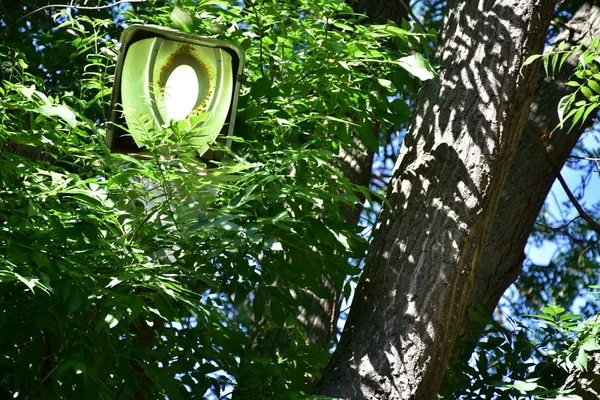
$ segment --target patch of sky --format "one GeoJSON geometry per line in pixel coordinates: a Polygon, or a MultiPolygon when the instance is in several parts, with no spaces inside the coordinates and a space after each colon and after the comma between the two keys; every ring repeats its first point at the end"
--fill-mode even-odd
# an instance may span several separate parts
{"type": "MultiPolygon", "coordinates": [[[[584,159],[587,153],[597,154],[600,147],[600,131],[596,128],[585,133],[580,141],[578,148],[585,149],[586,153],[576,150],[565,166],[561,169],[561,173],[570,190],[575,194],[583,208],[588,210],[600,208],[600,173],[597,169],[595,162],[584,159]]],[[[544,212],[547,224],[556,227],[571,223],[580,216],[568,197],[558,179],[553,185],[547,198],[544,212]]],[[[526,259],[524,263],[525,268],[529,265],[548,265],[558,258],[562,253],[568,252],[573,243],[569,238],[561,238],[557,240],[536,240],[530,238],[525,249],[526,259]]],[[[521,295],[513,284],[505,293],[499,304],[503,316],[516,318],[520,316],[514,314],[512,304],[518,303],[521,295]]],[[[582,286],[580,294],[573,303],[570,312],[580,314],[590,301],[597,303],[598,299],[590,297],[588,288],[582,286]]],[[[535,321],[525,321],[531,325],[535,325],[535,321]]],[[[569,304],[558,304],[567,308],[569,304]]],[[[595,262],[600,262],[597,258],[595,262]]]]}
{"type": "MultiPolygon", "coordinates": [[[[575,163],[567,164],[561,171],[562,176],[573,193],[581,197],[579,201],[585,210],[600,205],[600,172],[596,171],[596,166],[594,162],[580,159],[575,163]]],[[[565,191],[559,182],[555,181],[551,189],[547,202],[547,215],[549,222],[553,222],[559,225],[566,221],[570,221],[579,216],[577,210],[570,206],[570,201],[565,191]]],[[[551,261],[559,249],[559,245],[555,242],[547,241],[536,243],[530,240],[526,249],[527,256],[533,263],[546,265],[551,261]]],[[[600,140],[600,132],[593,130],[585,134],[581,141],[582,146],[587,149],[599,148],[600,140]]]]}

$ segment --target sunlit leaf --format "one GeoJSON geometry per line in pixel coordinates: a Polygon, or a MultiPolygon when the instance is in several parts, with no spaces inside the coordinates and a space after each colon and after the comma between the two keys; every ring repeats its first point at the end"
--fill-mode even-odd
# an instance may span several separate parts
{"type": "Polygon", "coordinates": [[[176,28],[181,30],[185,32],[190,32],[194,24],[193,19],[188,13],[186,9],[182,6],[181,0],[177,0],[171,13],[171,20],[176,28]]]}
{"type": "Polygon", "coordinates": [[[66,106],[62,105],[43,105],[38,108],[38,112],[39,112],[43,115],[51,117],[52,116],[56,116],[62,119],[69,127],[74,128],[77,124],[77,119],[74,112],[66,106]]]}
{"type": "Polygon", "coordinates": [[[416,77],[423,81],[427,80],[432,79],[437,76],[437,74],[428,61],[419,54],[418,53],[409,56],[403,57],[398,60],[399,65],[403,67],[407,71],[416,77]]]}
{"type": "Polygon", "coordinates": [[[119,323],[119,319],[115,317],[115,316],[111,314],[107,314],[104,319],[104,321],[108,324],[110,329],[114,328],[119,323]]]}

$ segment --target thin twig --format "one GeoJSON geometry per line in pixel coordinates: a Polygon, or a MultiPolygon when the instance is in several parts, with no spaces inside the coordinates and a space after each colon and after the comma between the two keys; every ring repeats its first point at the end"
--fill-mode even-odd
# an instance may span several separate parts
{"type": "Polygon", "coordinates": [[[63,358],[41,379],[39,385],[42,385],[56,370],[60,365],[61,367],[62,361],[65,359],[63,358]]]}
{"type": "Polygon", "coordinates": [[[571,191],[560,173],[559,173],[557,177],[563,189],[581,217],[583,218],[596,233],[596,234],[600,236],[600,224],[595,221],[583,208],[571,191]]]}
{"type": "Polygon", "coordinates": [[[597,166],[596,172],[600,172],[600,158],[598,158],[586,157],[585,160],[592,161],[596,163],[596,168],[597,166]]]}
{"type": "Polygon", "coordinates": [[[390,174],[385,174],[379,171],[375,171],[373,174],[373,176],[382,181],[383,181],[386,179],[391,179],[392,177],[392,175],[390,174]]]}
{"type": "Polygon", "coordinates": [[[52,4],[40,7],[24,15],[16,20],[1,33],[0,36],[4,36],[9,30],[13,25],[26,18],[36,13],[47,9],[58,8],[69,8],[89,10],[98,10],[102,9],[111,8],[120,4],[125,3],[146,2],[146,0],[120,0],[108,5],[100,6],[85,6],[62,4],[52,4]]]}
{"type": "Polygon", "coordinates": [[[225,393],[225,394],[218,398],[218,400],[222,400],[233,394],[233,391],[232,391],[225,393]]]}
{"type": "Polygon", "coordinates": [[[586,246],[580,253],[578,257],[577,267],[578,266],[580,268],[583,262],[583,258],[588,251],[592,250],[595,246],[593,246],[597,243],[593,243],[586,246]]]}
{"type": "Polygon", "coordinates": [[[568,30],[574,32],[578,32],[581,31],[577,28],[565,23],[553,21],[550,21],[550,25],[556,27],[568,30]]]}
{"type": "Polygon", "coordinates": [[[600,172],[600,157],[584,157],[572,155],[567,158],[572,159],[584,160],[586,161],[595,162],[597,169],[594,171],[596,172],[600,172]]]}
{"type": "Polygon", "coordinates": [[[420,21],[417,16],[413,13],[412,9],[408,6],[404,0],[399,0],[399,1],[411,17],[420,27],[425,34],[426,30],[424,26],[420,21]]]}
{"type": "Polygon", "coordinates": [[[578,219],[582,217],[578,215],[579,216],[577,216],[568,222],[564,224],[557,227],[555,227],[548,225],[536,222],[536,225],[551,230],[559,230],[563,229],[567,227],[572,223],[578,219]]]}

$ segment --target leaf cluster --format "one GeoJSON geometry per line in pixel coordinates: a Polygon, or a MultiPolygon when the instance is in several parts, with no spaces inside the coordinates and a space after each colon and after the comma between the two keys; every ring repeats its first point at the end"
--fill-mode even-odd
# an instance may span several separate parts
{"type": "Polygon", "coordinates": [[[215,2],[170,5],[158,2],[92,16],[59,10],[50,29],[43,25],[30,31],[43,36],[64,63],[59,66],[32,67],[33,54],[21,51],[15,39],[0,48],[2,79],[0,83],[0,274],[1,328],[0,397],[33,398],[198,398],[207,395],[224,398],[235,388],[238,396],[256,399],[296,397],[307,394],[328,358],[327,351],[311,342],[299,318],[299,306],[311,313],[314,297],[333,298],[327,278],[340,288],[348,274],[357,274],[354,260],[364,257],[366,242],[356,226],[345,223],[340,206],[354,207],[373,192],[350,184],[339,156],[340,149],[361,149],[353,139],[356,134],[367,148],[377,149],[381,126],[397,126],[409,120],[409,108],[401,96],[435,73],[422,57],[408,50],[424,42],[424,36],[390,25],[366,26],[345,3],[306,0],[297,2],[248,2],[242,6],[215,2]],[[186,127],[176,123],[151,140],[144,157],[109,153],[103,140],[115,60],[117,28],[126,17],[131,22],[151,22],[167,25],[174,21],[194,32],[238,41],[247,50],[247,83],[242,92],[233,150],[209,143],[229,156],[211,168],[192,157],[184,139],[186,127]]]}
{"type": "Polygon", "coordinates": [[[566,122],[571,121],[569,130],[578,125],[581,126],[593,112],[597,111],[600,100],[600,71],[598,65],[600,58],[600,37],[595,37],[591,42],[575,46],[570,46],[564,41],[555,46],[550,46],[543,55],[532,55],[524,62],[523,67],[527,66],[542,57],[546,75],[553,77],[564,67],[565,63],[573,63],[575,66],[573,74],[564,84],[574,89],[560,100],[557,109],[559,124],[556,129],[562,129],[566,122]]]}

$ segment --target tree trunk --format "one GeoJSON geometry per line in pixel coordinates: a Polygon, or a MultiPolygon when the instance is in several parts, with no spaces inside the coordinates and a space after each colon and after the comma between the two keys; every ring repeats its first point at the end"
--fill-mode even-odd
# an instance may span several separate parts
{"type": "MultiPolygon", "coordinates": [[[[541,207],[557,175],[582,134],[591,124],[593,115],[583,124],[570,130],[568,126],[553,132],[558,123],[557,107],[561,98],[575,90],[564,84],[572,75],[577,62],[577,56],[572,56],[567,61],[561,71],[552,78],[541,77],[522,138],[517,149],[517,153],[510,172],[503,200],[500,205],[482,258],[487,261],[480,268],[471,296],[471,306],[478,307],[483,305],[490,311],[494,309],[503,293],[516,279],[521,271],[524,255],[523,250],[541,207]]],[[[566,42],[572,47],[588,42],[593,38],[600,35],[600,8],[587,3],[582,5],[566,25],[568,27],[556,38],[555,43],[566,42]]],[[[382,9],[372,10],[366,5],[361,9],[368,14],[372,12],[380,13],[382,9]]]]}
{"type": "MultiPolygon", "coordinates": [[[[567,123],[564,128],[553,131],[559,122],[557,111],[559,100],[574,90],[564,84],[571,76],[577,63],[577,56],[571,56],[562,69],[554,78],[541,78],[528,119],[509,177],[507,185],[482,257],[486,262],[481,265],[471,297],[473,305],[482,304],[491,310],[495,308],[504,291],[513,283],[521,271],[523,258],[523,251],[540,209],[560,170],[584,131],[592,122],[592,117],[581,126],[570,131],[567,123]]],[[[568,23],[570,29],[562,32],[557,38],[556,43],[565,41],[572,46],[590,42],[592,38],[600,35],[600,7],[584,4],[574,15],[568,23]]]]}
{"type": "Polygon", "coordinates": [[[552,0],[535,0],[463,1],[455,0],[450,2],[437,57],[444,68],[439,79],[427,83],[422,91],[388,190],[389,207],[384,207],[377,221],[373,240],[342,339],[320,383],[318,393],[335,397],[355,399],[432,399],[437,392],[453,345],[461,325],[498,207],[503,200],[502,196],[534,94],[538,73],[536,68],[525,69],[520,76],[520,66],[527,56],[541,52],[554,4],[552,0]]]}
{"type": "Polygon", "coordinates": [[[600,379],[597,378],[600,376],[600,353],[596,352],[589,355],[588,363],[588,367],[586,371],[576,370],[572,371],[562,389],[568,390],[572,390],[571,394],[580,396],[582,400],[598,400],[600,397],[600,379]]]}

